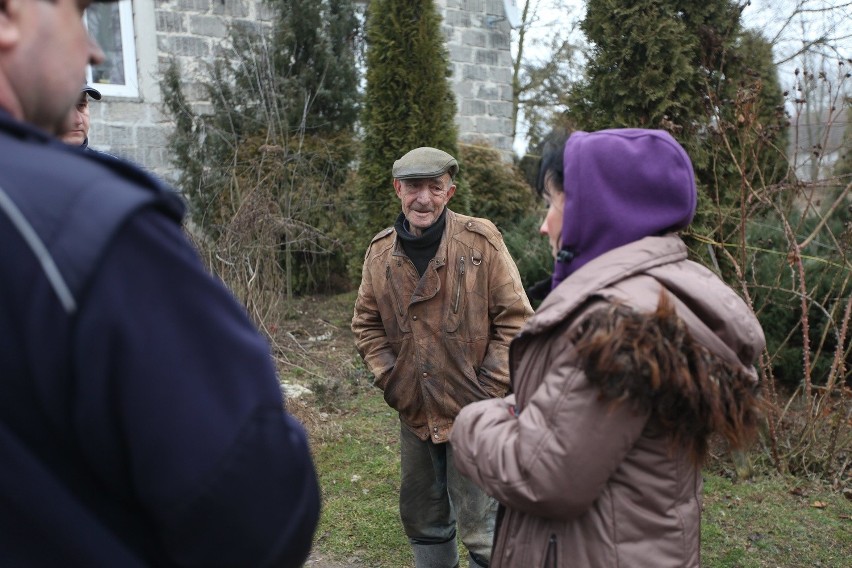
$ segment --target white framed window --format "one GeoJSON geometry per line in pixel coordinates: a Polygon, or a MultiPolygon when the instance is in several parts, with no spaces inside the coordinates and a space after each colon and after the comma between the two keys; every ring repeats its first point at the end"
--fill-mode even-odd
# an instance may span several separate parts
{"type": "Polygon", "coordinates": [[[92,3],[85,13],[84,19],[90,34],[100,45],[106,57],[105,62],[96,66],[90,66],[87,70],[87,82],[98,89],[102,94],[110,96],[137,97],[139,93],[133,20],[133,12],[131,0],[121,0],[116,3],[92,3]]]}

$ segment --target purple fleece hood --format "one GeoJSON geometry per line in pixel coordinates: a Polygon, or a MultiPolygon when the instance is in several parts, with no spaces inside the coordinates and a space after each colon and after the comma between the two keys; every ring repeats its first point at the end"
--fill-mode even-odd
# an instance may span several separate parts
{"type": "Polygon", "coordinates": [[[611,250],[648,236],[659,235],[684,228],[691,222],[696,208],[697,194],[692,164],[684,149],[666,131],[642,129],[612,129],[593,132],[576,131],[570,136],[564,147],[564,205],[562,235],[562,249],[556,262],[553,277],[553,287],[591,260],[611,250]]]}

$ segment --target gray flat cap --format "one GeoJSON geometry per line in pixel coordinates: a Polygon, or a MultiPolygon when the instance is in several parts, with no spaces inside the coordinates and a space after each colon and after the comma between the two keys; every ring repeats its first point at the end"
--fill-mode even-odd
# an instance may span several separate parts
{"type": "Polygon", "coordinates": [[[444,151],[430,147],[420,147],[410,151],[393,163],[392,176],[397,179],[424,178],[438,177],[448,171],[453,179],[460,169],[456,159],[444,151]]]}

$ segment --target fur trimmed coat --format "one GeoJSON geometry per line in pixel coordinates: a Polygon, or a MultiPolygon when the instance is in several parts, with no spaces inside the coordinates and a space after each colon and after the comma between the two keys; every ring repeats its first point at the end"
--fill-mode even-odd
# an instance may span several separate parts
{"type": "Polygon", "coordinates": [[[748,305],[710,271],[686,259],[687,250],[679,236],[649,237],[615,249],[589,262],[552,292],[510,346],[512,396],[470,404],[459,413],[451,438],[457,468],[502,503],[491,568],[519,567],[681,568],[700,566],[701,462],[710,432],[719,432],[735,446],[745,441],[756,427],[759,398],[754,362],[764,347],[764,333],[748,305]]]}

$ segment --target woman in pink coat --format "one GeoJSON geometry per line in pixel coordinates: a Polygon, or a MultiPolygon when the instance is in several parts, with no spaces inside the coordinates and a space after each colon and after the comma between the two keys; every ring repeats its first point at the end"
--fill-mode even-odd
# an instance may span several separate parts
{"type": "Polygon", "coordinates": [[[550,206],[540,231],[550,239],[556,261],[551,292],[511,345],[510,368],[514,395],[471,404],[460,412],[451,437],[458,468],[501,502],[491,567],[628,567],[679,568],[700,566],[701,465],[711,433],[718,433],[734,447],[743,446],[755,432],[759,401],[754,361],[764,347],[764,333],[748,305],[713,273],[687,259],[687,248],[675,232],[689,225],[696,207],[696,189],[691,162],[681,146],[665,131],[620,129],[575,133],[543,156],[539,189],[550,206]]]}

